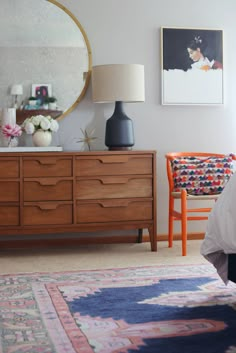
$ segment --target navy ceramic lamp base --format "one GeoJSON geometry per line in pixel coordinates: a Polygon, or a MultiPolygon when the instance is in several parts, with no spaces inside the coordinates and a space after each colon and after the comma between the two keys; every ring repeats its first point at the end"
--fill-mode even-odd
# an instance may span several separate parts
{"type": "Polygon", "coordinates": [[[123,102],[117,101],[115,105],[115,109],[113,115],[108,119],[106,123],[105,144],[110,150],[122,150],[131,149],[134,144],[134,139],[133,124],[131,119],[124,113],[122,103],[123,102]]]}

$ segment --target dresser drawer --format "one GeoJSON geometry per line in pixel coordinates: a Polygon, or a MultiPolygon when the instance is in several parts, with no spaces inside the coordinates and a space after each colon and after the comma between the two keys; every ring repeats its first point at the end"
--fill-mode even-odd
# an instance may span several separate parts
{"type": "Polygon", "coordinates": [[[0,202],[19,202],[20,196],[19,198],[20,192],[20,183],[17,181],[0,181],[0,202]]]}
{"type": "Polygon", "coordinates": [[[53,176],[60,177],[69,177],[73,175],[72,158],[68,157],[69,158],[49,157],[25,157],[23,160],[23,173],[24,177],[49,177],[53,176]]]}
{"type": "Polygon", "coordinates": [[[4,205],[0,205],[0,226],[18,226],[20,223],[19,211],[19,207],[14,205],[15,206],[4,205]]]}
{"type": "Polygon", "coordinates": [[[93,223],[108,222],[123,221],[152,220],[152,200],[119,200],[108,200],[90,201],[77,201],[77,223],[93,223]]]}
{"type": "Polygon", "coordinates": [[[24,201],[47,201],[51,200],[60,201],[68,201],[73,199],[73,180],[66,180],[58,178],[42,178],[32,179],[24,179],[24,201]]]}
{"type": "Polygon", "coordinates": [[[76,176],[82,176],[105,175],[129,175],[127,174],[137,175],[152,174],[152,155],[142,156],[120,155],[105,156],[101,156],[81,157],[76,157],[76,176]]]}
{"type": "Polygon", "coordinates": [[[77,178],[76,183],[76,198],[81,200],[84,199],[103,199],[114,198],[112,199],[121,198],[129,198],[148,197],[152,197],[152,176],[148,177],[114,176],[110,177],[106,176],[94,178],[77,178]]]}
{"type": "Polygon", "coordinates": [[[20,174],[19,161],[18,159],[4,158],[0,158],[0,179],[5,178],[19,178],[20,174]]]}
{"type": "Polygon", "coordinates": [[[31,203],[25,203],[24,206],[23,215],[24,225],[53,225],[68,224],[72,224],[73,220],[73,210],[72,203],[46,202],[39,202],[35,203],[29,202],[31,203]]]}

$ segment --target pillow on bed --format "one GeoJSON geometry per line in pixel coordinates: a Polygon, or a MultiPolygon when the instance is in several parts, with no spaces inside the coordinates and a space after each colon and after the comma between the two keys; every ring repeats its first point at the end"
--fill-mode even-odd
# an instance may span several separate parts
{"type": "Polygon", "coordinates": [[[183,188],[186,189],[188,194],[197,195],[206,195],[217,194],[221,193],[229,179],[233,173],[233,160],[231,156],[225,156],[223,157],[180,157],[175,159],[171,161],[172,166],[174,181],[174,191],[179,191],[183,188]]]}

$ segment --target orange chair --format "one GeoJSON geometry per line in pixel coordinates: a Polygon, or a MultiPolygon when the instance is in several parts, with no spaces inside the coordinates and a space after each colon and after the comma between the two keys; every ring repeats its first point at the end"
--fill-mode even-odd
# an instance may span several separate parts
{"type": "Polygon", "coordinates": [[[168,239],[169,247],[173,247],[173,239],[174,221],[176,220],[181,221],[182,253],[183,257],[187,255],[187,221],[198,220],[207,220],[209,212],[210,212],[212,207],[207,207],[189,208],[188,201],[199,200],[209,200],[216,200],[222,191],[225,184],[229,179],[233,172],[233,163],[234,157],[222,154],[187,152],[174,152],[165,154],[167,165],[167,173],[169,185],[169,208],[168,231],[168,239]],[[214,183],[213,191],[207,186],[204,190],[204,186],[194,191],[201,189],[199,194],[190,193],[192,185],[194,187],[201,185],[212,185],[214,183]],[[180,211],[175,209],[175,202],[177,199],[180,203],[179,207],[180,211]],[[191,165],[193,159],[195,165],[191,165]],[[219,175],[219,170],[223,174],[219,175]],[[181,183],[178,185],[179,180],[181,183]],[[214,164],[208,164],[212,162],[214,164]],[[197,174],[195,179],[195,173],[197,174]],[[199,177],[202,181],[199,181],[199,177]],[[210,190],[212,192],[206,192],[210,190]]]}

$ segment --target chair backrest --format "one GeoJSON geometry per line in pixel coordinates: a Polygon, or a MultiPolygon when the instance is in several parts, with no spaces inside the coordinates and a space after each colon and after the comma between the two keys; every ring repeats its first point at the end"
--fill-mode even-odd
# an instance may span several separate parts
{"type": "MultiPolygon", "coordinates": [[[[234,155],[228,155],[216,153],[198,152],[173,152],[165,154],[167,165],[167,173],[169,185],[169,192],[176,190],[176,185],[174,177],[173,166],[174,161],[184,159],[188,159],[194,158],[198,159],[203,162],[209,160],[214,163],[213,159],[221,159],[226,162],[221,170],[222,175],[219,180],[219,174],[216,178],[218,185],[216,184],[212,193],[219,193],[222,191],[225,184],[233,173],[233,162],[236,158],[234,155]]],[[[194,190],[197,193],[203,193],[203,188],[198,188],[198,191],[194,190]]],[[[211,183],[205,180],[205,186],[211,183]]],[[[209,188],[206,187],[205,189],[208,190],[209,188]]],[[[203,174],[205,174],[204,171],[203,169],[203,174]]],[[[211,185],[211,190],[213,190],[212,187],[211,185]]]]}

